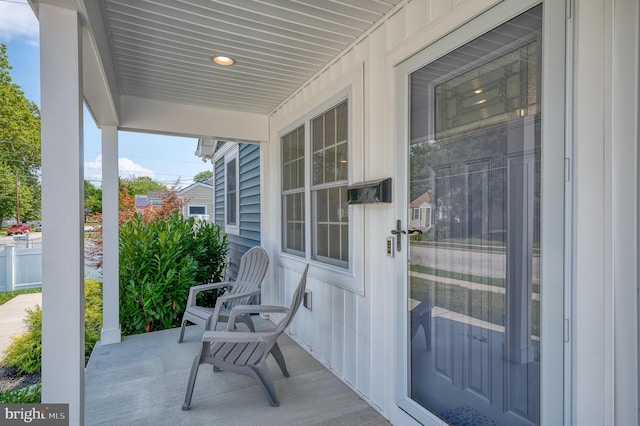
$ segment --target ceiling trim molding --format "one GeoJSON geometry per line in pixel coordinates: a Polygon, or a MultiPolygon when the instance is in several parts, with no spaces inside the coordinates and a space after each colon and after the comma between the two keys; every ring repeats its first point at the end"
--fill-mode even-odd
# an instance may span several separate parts
{"type": "Polygon", "coordinates": [[[120,100],[120,108],[121,116],[119,130],[166,134],[187,137],[198,137],[213,138],[230,141],[265,142],[269,140],[269,129],[268,116],[264,114],[251,113],[199,106],[180,104],[126,95],[121,95],[120,100]]]}

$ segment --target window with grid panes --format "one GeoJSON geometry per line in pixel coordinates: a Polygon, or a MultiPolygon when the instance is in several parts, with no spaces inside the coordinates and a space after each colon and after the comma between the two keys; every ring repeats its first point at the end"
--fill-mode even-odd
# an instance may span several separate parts
{"type": "Polygon", "coordinates": [[[312,177],[311,182],[312,224],[312,258],[321,261],[343,267],[348,267],[349,255],[349,213],[347,204],[348,156],[349,146],[348,105],[347,100],[311,120],[312,177]]]}
{"type": "Polygon", "coordinates": [[[305,127],[303,125],[281,137],[282,149],[282,245],[283,251],[301,256],[305,256],[305,134],[305,127]]]}
{"type": "Polygon", "coordinates": [[[226,226],[237,226],[238,214],[238,194],[237,190],[238,186],[238,177],[237,156],[235,156],[226,162],[226,183],[225,187],[226,193],[226,226]]]}

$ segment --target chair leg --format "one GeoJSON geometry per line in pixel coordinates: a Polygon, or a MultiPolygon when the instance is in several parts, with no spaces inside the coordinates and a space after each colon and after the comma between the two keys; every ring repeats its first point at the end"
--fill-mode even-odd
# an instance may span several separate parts
{"type": "Polygon", "coordinates": [[[276,407],[280,405],[276,395],[275,389],[272,378],[267,365],[264,361],[260,366],[256,367],[252,366],[251,369],[255,374],[254,378],[256,378],[260,386],[268,398],[272,406],[276,407]]]}
{"type": "MultiPolygon", "coordinates": [[[[251,332],[255,332],[255,327],[250,315],[248,314],[244,314],[246,315],[238,316],[236,319],[236,323],[240,322],[244,324],[248,327],[251,332]]],[[[235,325],[234,323],[234,327],[235,329],[235,325]]]]}
{"type": "Polygon", "coordinates": [[[247,325],[251,332],[255,332],[255,327],[250,315],[251,314],[245,314],[244,316],[245,320],[245,324],[247,325]]]}
{"type": "Polygon", "coordinates": [[[271,353],[275,359],[282,372],[285,377],[289,377],[290,376],[286,366],[285,360],[277,342],[276,342],[272,348],[271,353]]]}
{"type": "Polygon", "coordinates": [[[209,316],[206,321],[204,325],[204,331],[208,331],[215,330],[215,324],[213,329],[212,327],[212,316],[209,316]]]}
{"type": "Polygon", "coordinates": [[[181,331],[179,336],[178,343],[180,343],[183,341],[186,324],[187,320],[183,318],[181,326],[181,331]]]}
{"type": "Polygon", "coordinates": [[[184,402],[182,406],[182,410],[189,410],[196,378],[198,370],[200,363],[200,355],[196,355],[194,358],[187,386],[184,402]]]}

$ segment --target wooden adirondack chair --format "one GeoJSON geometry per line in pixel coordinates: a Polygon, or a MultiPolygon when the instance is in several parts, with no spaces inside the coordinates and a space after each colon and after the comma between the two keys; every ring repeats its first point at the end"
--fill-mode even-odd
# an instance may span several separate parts
{"type": "MultiPolygon", "coordinates": [[[[238,274],[236,281],[229,281],[199,285],[190,288],[186,309],[182,319],[181,330],[178,343],[183,342],[185,327],[188,322],[204,326],[204,330],[214,330],[218,322],[227,322],[230,310],[237,305],[245,305],[251,303],[252,297],[260,294],[260,285],[266,273],[269,262],[268,255],[262,247],[257,246],[250,249],[241,257],[238,274]],[[218,297],[214,308],[198,306],[196,302],[197,296],[200,292],[224,287],[228,287],[222,296],[218,297]]],[[[253,332],[254,328],[250,315],[246,314],[236,320],[245,323],[253,332]]]]}
{"type": "Polygon", "coordinates": [[[291,322],[304,297],[308,267],[307,264],[292,298],[290,307],[259,305],[236,306],[231,311],[226,331],[207,331],[203,334],[201,353],[194,358],[187,386],[185,398],[182,409],[189,410],[197,374],[200,365],[206,363],[214,366],[214,371],[220,370],[238,373],[249,376],[256,380],[268,398],[272,406],[279,406],[271,374],[265,361],[269,353],[273,355],[284,376],[289,377],[284,358],[276,340],[291,322]],[[272,329],[265,331],[250,332],[236,331],[233,321],[250,312],[265,313],[285,313],[284,318],[272,329]]]}

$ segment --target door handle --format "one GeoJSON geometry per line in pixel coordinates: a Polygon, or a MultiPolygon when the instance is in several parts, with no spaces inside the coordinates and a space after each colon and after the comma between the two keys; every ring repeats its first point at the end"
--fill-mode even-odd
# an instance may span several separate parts
{"type": "Polygon", "coordinates": [[[401,220],[397,220],[396,225],[396,229],[393,229],[390,231],[392,235],[394,235],[396,239],[396,251],[399,252],[401,251],[402,243],[401,244],[402,234],[407,234],[407,232],[403,230],[402,229],[401,224],[401,220]]]}
{"type": "Polygon", "coordinates": [[[395,236],[396,240],[396,251],[399,252],[401,251],[402,242],[401,241],[403,233],[406,235],[421,234],[424,232],[419,229],[409,229],[406,231],[402,229],[401,224],[401,220],[397,220],[396,224],[396,228],[391,230],[390,233],[395,236]]]}

